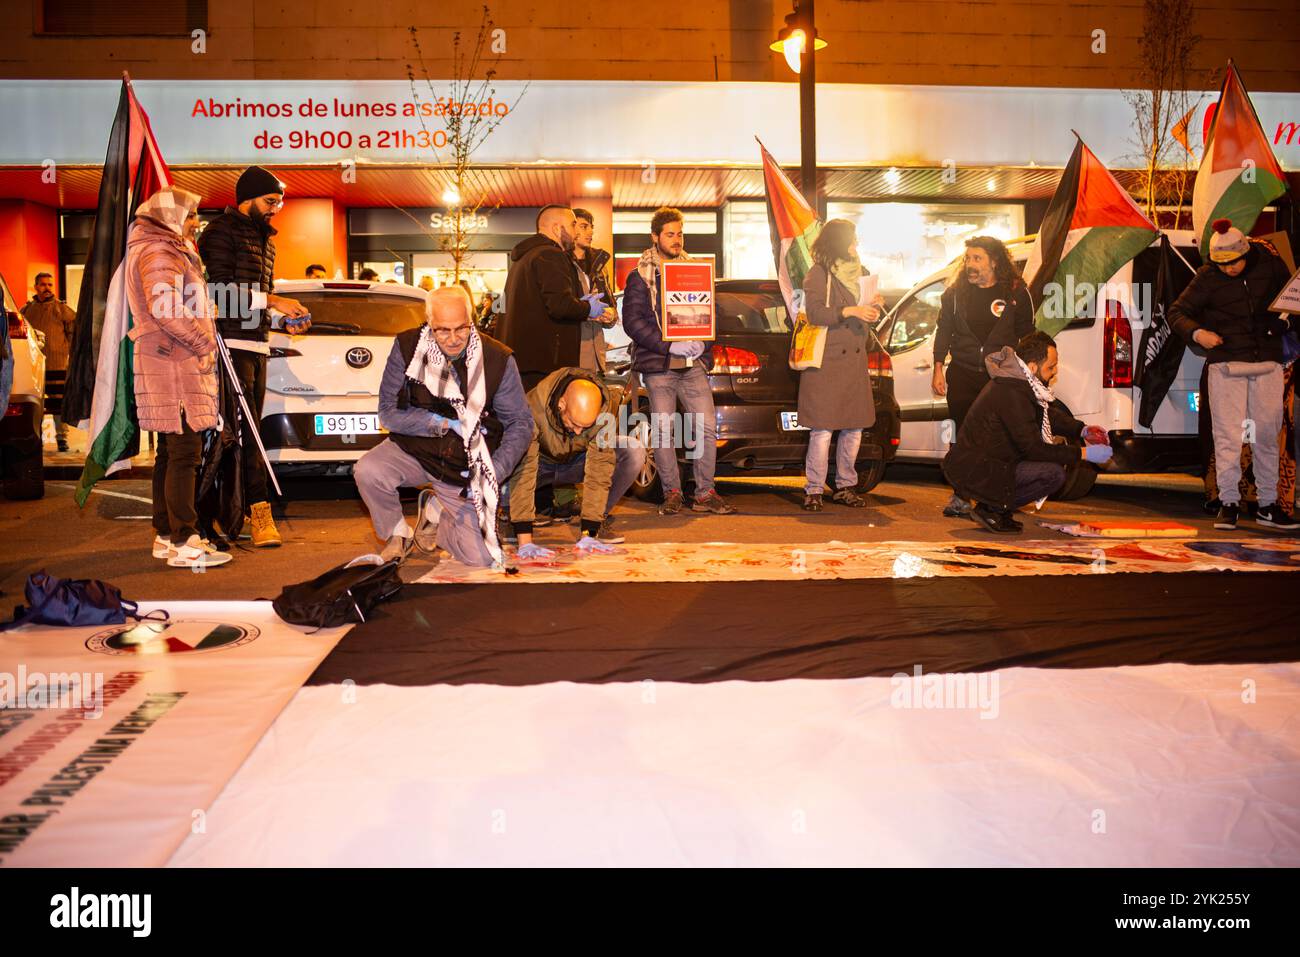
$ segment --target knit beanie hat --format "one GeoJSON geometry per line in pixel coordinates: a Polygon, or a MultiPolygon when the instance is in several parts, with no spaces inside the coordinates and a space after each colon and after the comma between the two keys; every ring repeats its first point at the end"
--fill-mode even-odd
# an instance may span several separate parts
{"type": "Polygon", "coordinates": [[[1224,264],[1233,262],[1245,255],[1249,249],[1249,243],[1242,231],[1234,227],[1229,219],[1221,218],[1212,223],[1213,232],[1210,239],[1209,259],[1213,262],[1224,264]]]}
{"type": "Polygon", "coordinates": [[[274,193],[283,194],[285,187],[271,172],[259,166],[250,166],[239,177],[236,184],[236,205],[261,196],[274,193]]]}

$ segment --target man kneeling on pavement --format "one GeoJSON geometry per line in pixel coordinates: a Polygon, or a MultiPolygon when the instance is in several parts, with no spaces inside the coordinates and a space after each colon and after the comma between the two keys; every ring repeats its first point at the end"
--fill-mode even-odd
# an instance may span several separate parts
{"type": "Polygon", "coordinates": [[[404,559],[413,542],[426,552],[440,546],[465,565],[503,567],[504,561],[495,526],[502,484],[513,471],[532,441],[533,427],[517,365],[508,348],[474,329],[471,298],[462,286],[454,285],[430,292],[427,324],[396,336],[380,385],[379,420],[390,436],[359,459],[353,474],[377,535],[385,544],[380,557],[404,559]],[[400,487],[423,487],[414,533],[404,517],[399,497],[400,487]]]}
{"type": "Polygon", "coordinates": [[[1049,496],[1065,485],[1068,467],[1085,461],[1098,466],[1113,457],[1106,430],[1074,419],[1057,403],[1050,387],[1058,371],[1058,354],[1054,339],[1039,330],[1022,337],[1014,349],[1008,345],[984,360],[991,378],[974,401],[943,464],[943,471],[959,497],[976,500],[970,516],[991,532],[1019,533],[1023,526],[1011,516],[1016,509],[1049,496]],[[1081,450],[1075,443],[1082,438],[1086,444],[1081,450]]]}
{"type": "Polygon", "coordinates": [[[523,559],[551,557],[554,553],[532,542],[536,489],[557,484],[582,483],[583,496],[580,539],[576,547],[581,552],[607,552],[625,539],[612,530],[611,510],[629,489],[645,462],[645,450],[632,436],[618,436],[616,422],[623,395],[620,387],[603,382],[598,373],[567,366],[548,375],[528,394],[528,403],[536,428],[536,435],[510,480],[510,509],[512,530],[518,541],[518,556],[523,559]]]}

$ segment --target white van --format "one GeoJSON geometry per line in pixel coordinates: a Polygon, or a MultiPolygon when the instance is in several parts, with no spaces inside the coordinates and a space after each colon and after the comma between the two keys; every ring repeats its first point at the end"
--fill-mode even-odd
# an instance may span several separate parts
{"type": "MultiPolygon", "coordinates": [[[[1121,269],[1106,285],[1101,317],[1080,318],[1056,335],[1061,369],[1053,391],[1079,420],[1107,428],[1116,454],[1107,471],[1138,472],[1191,467],[1200,464],[1198,429],[1202,357],[1186,349],[1178,372],[1149,429],[1138,424],[1142,391],[1132,384],[1145,323],[1139,306],[1150,308],[1159,261],[1158,241],[1121,269]]],[[[957,261],[929,276],[907,292],[881,324],[880,335],[893,360],[895,395],[901,409],[902,423],[898,461],[940,462],[953,436],[946,399],[932,394],[933,343],[943,291],[957,261]]],[[[1060,498],[1075,498],[1087,493],[1095,482],[1096,469],[1075,469],[1060,498]]],[[[1190,230],[1167,232],[1171,242],[1193,268],[1201,261],[1190,230]]],[[[1031,236],[1006,244],[1013,259],[1022,269],[1035,238],[1031,236]]],[[[1179,290],[1191,279],[1192,273],[1180,264],[1174,278],[1179,290]]]]}

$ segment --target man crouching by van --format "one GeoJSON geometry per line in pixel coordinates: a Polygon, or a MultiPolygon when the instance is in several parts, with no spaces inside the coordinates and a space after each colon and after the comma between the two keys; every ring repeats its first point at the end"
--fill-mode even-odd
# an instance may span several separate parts
{"type": "Polygon", "coordinates": [[[984,360],[991,379],[975,399],[943,464],[943,471],[958,495],[976,502],[969,515],[991,532],[1018,534],[1023,526],[1011,516],[1015,509],[1053,494],[1065,484],[1068,466],[1081,460],[1099,465],[1113,457],[1106,431],[1098,426],[1086,426],[1057,405],[1050,387],[1058,372],[1058,353],[1054,339],[1038,330],[1022,338],[1014,349],[1008,345],[984,360]],[[1071,443],[1081,438],[1088,443],[1082,450],[1071,443]]]}
{"type": "Polygon", "coordinates": [[[427,324],[397,335],[382,377],[379,400],[379,422],[392,435],[360,458],[353,474],[377,535],[385,543],[380,557],[405,559],[413,541],[428,552],[440,546],[463,564],[478,567],[505,567],[495,527],[502,483],[509,477],[532,440],[533,424],[517,366],[509,348],[474,329],[471,299],[458,284],[430,292],[427,324]],[[406,522],[399,499],[399,488],[429,486],[432,494],[421,495],[416,531],[406,522]]]}

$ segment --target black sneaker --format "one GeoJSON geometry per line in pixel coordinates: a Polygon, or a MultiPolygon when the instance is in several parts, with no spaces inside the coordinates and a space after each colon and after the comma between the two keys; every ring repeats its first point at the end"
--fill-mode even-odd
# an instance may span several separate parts
{"type": "Polygon", "coordinates": [[[65,453],[69,451],[69,446],[67,440],[62,438],[56,439],[57,450],[65,453]]]}
{"type": "Polygon", "coordinates": [[[551,514],[554,524],[568,524],[580,516],[581,510],[579,503],[576,500],[562,505],[558,504],[553,507],[551,514]]]}
{"type": "Polygon", "coordinates": [[[802,508],[807,511],[812,512],[821,512],[823,509],[823,500],[822,496],[819,492],[818,494],[806,494],[803,503],[802,508]]]}
{"type": "Polygon", "coordinates": [[[1300,524],[1278,504],[1258,508],[1255,517],[1256,523],[1263,526],[1274,528],[1290,530],[1300,528],[1300,524]]]}
{"type": "Polygon", "coordinates": [[[962,518],[969,517],[971,510],[969,503],[954,494],[944,506],[942,514],[946,517],[953,518],[960,517],[962,518]]]}
{"type": "Polygon", "coordinates": [[[1214,526],[1216,529],[1232,531],[1237,528],[1239,516],[1239,506],[1236,504],[1222,504],[1217,515],[1214,526]]]}
{"type": "Polygon", "coordinates": [[[680,513],[684,505],[684,499],[680,490],[672,490],[665,493],[664,501],[660,506],[658,510],[660,515],[674,515],[680,513]]]}
{"type": "Polygon", "coordinates": [[[613,528],[615,520],[612,516],[607,516],[602,523],[595,537],[601,543],[618,545],[625,542],[625,537],[613,528]]]}
{"type": "Polygon", "coordinates": [[[691,510],[698,512],[709,512],[713,514],[724,515],[735,514],[736,508],[725,501],[714,489],[713,490],[703,496],[696,497],[691,510]]]}
{"type": "Polygon", "coordinates": [[[992,508],[982,503],[977,503],[970,511],[970,517],[990,532],[1006,534],[1016,534],[1023,527],[1006,513],[992,508]]]}
{"type": "Polygon", "coordinates": [[[1213,515],[1217,515],[1222,505],[1221,501],[1217,497],[1203,502],[1202,507],[1206,514],[1213,515]]]}

